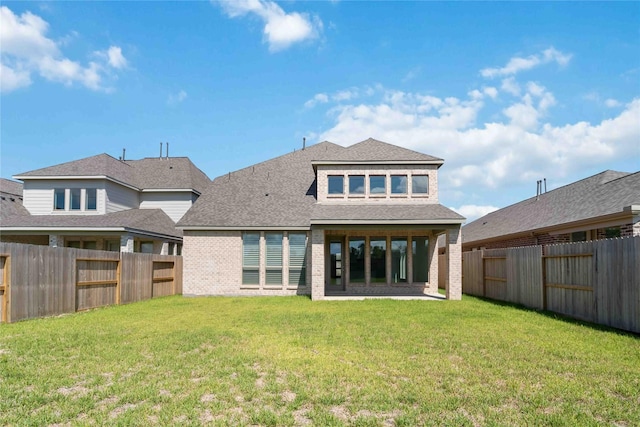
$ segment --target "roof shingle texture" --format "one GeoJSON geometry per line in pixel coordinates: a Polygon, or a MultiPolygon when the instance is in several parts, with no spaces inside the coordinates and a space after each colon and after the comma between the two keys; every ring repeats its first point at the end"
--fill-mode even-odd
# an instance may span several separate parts
{"type": "MultiPolygon", "coordinates": [[[[315,215],[319,219],[332,213],[324,208],[316,206],[316,188],[315,175],[312,165],[314,161],[417,161],[431,161],[440,159],[370,139],[346,148],[326,141],[309,147],[304,150],[296,151],[214,179],[208,190],[202,195],[179,222],[177,226],[192,227],[309,227],[311,218],[315,215]]],[[[389,219],[406,216],[421,218],[451,214],[451,219],[460,217],[451,211],[447,213],[432,205],[417,213],[418,209],[406,207],[406,212],[401,213],[401,209],[387,208],[365,208],[358,213],[374,216],[381,219],[389,219]]]]}
{"type": "Polygon", "coordinates": [[[29,215],[28,211],[23,205],[22,192],[23,188],[21,183],[1,178],[0,179],[0,222],[3,222],[7,218],[24,215],[29,215]]]}
{"type": "Polygon", "coordinates": [[[89,176],[105,176],[139,189],[193,189],[201,193],[206,189],[210,181],[206,175],[191,162],[189,158],[183,157],[155,158],[146,158],[139,160],[132,160],[120,161],[106,154],[98,155],[27,172],[16,175],[27,177],[68,176],[78,177],[89,176]]]}
{"type": "Polygon", "coordinates": [[[640,171],[632,174],[608,170],[598,174],[542,194],[537,200],[533,197],[523,201],[488,214],[462,227],[463,243],[470,243],[524,232],[537,230],[616,213],[620,213],[627,206],[640,204],[640,171]]]}
{"type": "Polygon", "coordinates": [[[30,215],[12,216],[2,219],[1,227],[22,227],[26,228],[49,227],[57,227],[66,228],[71,231],[75,228],[124,228],[134,231],[148,232],[173,237],[182,237],[182,231],[176,228],[174,223],[166,213],[160,209],[131,209],[103,215],[30,215]]]}

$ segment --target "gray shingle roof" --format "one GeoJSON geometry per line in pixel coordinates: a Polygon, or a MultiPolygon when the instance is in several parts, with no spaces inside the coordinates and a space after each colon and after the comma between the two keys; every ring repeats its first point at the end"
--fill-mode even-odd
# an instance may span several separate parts
{"type": "Polygon", "coordinates": [[[44,228],[51,227],[68,228],[70,232],[75,228],[125,228],[130,230],[151,233],[180,238],[182,234],[181,230],[176,229],[172,220],[160,209],[131,209],[103,215],[31,215],[13,216],[6,218],[2,218],[2,227],[44,228]]]}
{"type": "Polygon", "coordinates": [[[147,158],[139,160],[132,160],[120,161],[106,154],[101,154],[94,156],[15,175],[22,177],[73,176],[73,177],[104,176],[108,177],[139,189],[193,189],[202,193],[210,182],[207,176],[191,162],[189,158],[183,157],[155,158],[147,158]]]}
{"type": "Polygon", "coordinates": [[[139,160],[128,160],[125,162],[134,168],[135,186],[142,189],[193,189],[201,193],[206,189],[211,182],[206,174],[199,169],[186,157],[171,157],[167,158],[146,158],[139,160]]]}
{"type": "Polygon", "coordinates": [[[624,207],[632,205],[640,205],[640,172],[627,173],[608,170],[603,172],[542,194],[537,200],[533,197],[486,215],[462,227],[463,243],[470,243],[529,231],[533,231],[589,219],[611,214],[621,213],[624,207]]]}
{"type": "MultiPolygon", "coordinates": [[[[315,215],[320,219],[326,214],[323,207],[316,207],[316,191],[315,174],[311,163],[317,161],[383,161],[388,160],[401,161],[426,161],[441,160],[436,158],[371,139],[362,142],[346,148],[326,141],[309,147],[304,150],[296,151],[214,179],[211,185],[179,222],[177,226],[188,227],[309,227],[311,218],[315,215]]],[[[381,209],[377,214],[380,218],[405,217],[428,218],[442,214],[452,219],[461,217],[451,211],[446,212],[432,205],[421,210],[406,206],[406,213],[399,209],[381,209]]],[[[367,215],[374,215],[375,208],[367,208],[360,214],[367,215]]]]}
{"type": "Polygon", "coordinates": [[[10,180],[4,178],[0,178],[0,193],[4,193],[22,198],[23,192],[23,187],[22,183],[10,180]]]}
{"type": "Polygon", "coordinates": [[[6,219],[17,216],[30,215],[23,205],[22,194],[23,185],[20,183],[2,178],[0,178],[0,221],[4,221],[6,219]]]}
{"type": "Polygon", "coordinates": [[[442,159],[377,140],[370,138],[350,146],[331,157],[320,157],[313,160],[319,161],[353,161],[357,162],[376,161],[409,162],[407,161],[432,162],[442,162],[442,159]]]}

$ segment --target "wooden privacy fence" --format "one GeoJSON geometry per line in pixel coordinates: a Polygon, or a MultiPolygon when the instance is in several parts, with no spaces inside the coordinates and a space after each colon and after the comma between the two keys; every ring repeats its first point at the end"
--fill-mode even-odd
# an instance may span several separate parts
{"type": "Polygon", "coordinates": [[[0,286],[0,321],[11,322],[32,318],[51,316],[108,305],[130,303],[155,297],[182,293],[182,257],[177,256],[131,253],[123,253],[7,243],[0,243],[0,266],[2,270],[0,286]]]}
{"type": "Polygon", "coordinates": [[[567,316],[635,332],[640,332],[640,237],[630,237],[576,243],[466,252],[462,253],[463,293],[521,304],[528,307],[556,312],[567,316]]]}

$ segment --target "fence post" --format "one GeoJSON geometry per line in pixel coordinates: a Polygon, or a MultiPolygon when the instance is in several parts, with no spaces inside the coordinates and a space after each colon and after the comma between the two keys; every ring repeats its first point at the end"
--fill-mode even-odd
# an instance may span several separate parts
{"type": "Polygon", "coordinates": [[[122,252],[120,252],[120,257],[118,261],[117,260],[116,279],[116,302],[115,300],[116,305],[120,305],[121,303],[121,283],[122,281],[121,274],[122,252]]]}
{"type": "Polygon", "coordinates": [[[11,278],[10,270],[11,258],[9,254],[2,254],[1,256],[5,258],[3,272],[3,284],[4,288],[2,298],[2,319],[0,319],[1,322],[7,323],[10,321],[11,317],[9,313],[10,307],[10,276],[11,278]]]}
{"type": "Polygon", "coordinates": [[[486,283],[485,268],[485,264],[484,249],[481,249],[481,267],[482,287],[482,297],[486,297],[486,283]]]}
{"type": "Polygon", "coordinates": [[[545,254],[546,252],[546,246],[542,244],[542,254],[541,258],[542,268],[542,286],[543,306],[543,310],[547,310],[547,270],[545,254]]]}

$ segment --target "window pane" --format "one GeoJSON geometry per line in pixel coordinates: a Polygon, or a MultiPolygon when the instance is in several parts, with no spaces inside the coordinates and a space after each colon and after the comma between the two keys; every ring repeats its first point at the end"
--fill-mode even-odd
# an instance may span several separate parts
{"type": "Polygon", "coordinates": [[[349,176],[349,194],[365,194],[365,177],[361,175],[355,175],[353,176],[349,176]]]}
{"type": "Polygon", "coordinates": [[[373,175],[369,177],[370,181],[370,194],[386,194],[386,177],[378,175],[373,175]]]}
{"type": "Polygon", "coordinates": [[[154,246],[153,242],[142,242],[140,246],[140,252],[142,253],[146,253],[150,254],[153,253],[154,246]]]}
{"type": "Polygon", "coordinates": [[[371,279],[371,283],[386,283],[386,239],[370,239],[371,279]]]}
{"type": "Polygon", "coordinates": [[[618,225],[617,227],[610,227],[605,229],[605,237],[608,238],[616,238],[621,236],[621,229],[618,225]]]}
{"type": "Polygon", "coordinates": [[[266,267],[282,267],[282,245],[283,237],[282,233],[265,233],[266,249],[266,267]]]}
{"type": "Polygon", "coordinates": [[[413,175],[412,178],[412,194],[428,194],[428,175],[413,175]]]}
{"type": "Polygon", "coordinates": [[[83,246],[84,249],[88,249],[95,250],[97,247],[97,242],[95,241],[84,241],[82,246],[83,246]]]}
{"type": "Polygon", "coordinates": [[[344,192],[344,177],[342,176],[329,176],[328,179],[328,193],[331,194],[343,194],[344,192]]]}
{"type": "Polygon", "coordinates": [[[260,247],[259,249],[260,233],[244,233],[243,238],[243,267],[259,267],[259,259],[260,247]]]}
{"type": "Polygon", "coordinates": [[[407,175],[391,175],[391,190],[392,194],[407,194],[407,175]]]}
{"type": "Polygon", "coordinates": [[[242,280],[242,284],[249,285],[259,285],[259,278],[260,234],[258,233],[243,233],[243,261],[242,280]]]}
{"type": "Polygon", "coordinates": [[[73,210],[80,210],[81,202],[81,190],[79,189],[71,189],[70,192],[70,209],[73,210]]]}
{"type": "Polygon", "coordinates": [[[364,282],[365,276],[364,272],[365,268],[365,240],[361,238],[349,238],[350,268],[350,282],[364,282]]]}
{"type": "Polygon", "coordinates": [[[96,210],[97,208],[97,190],[94,188],[88,188],[90,189],[86,189],[86,205],[85,209],[88,210],[96,210]]]}
{"type": "Polygon", "coordinates": [[[341,240],[331,240],[330,243],[330,285],[342,285],[342,276],[343,270],[342,257],[343,245],[341,240]]]}
{"type": "Polygon", "coordinates": [[[407,238],[392,238],[391,244],[392,256],[392,283],[407,282],[407,238]]]}
{"type": "Polygon", "coordinates": [[[571,233],[571,241],[574,242],[579,242],[586,241],[587,239],[587,232],[585,231],[581,231],[579,232],[575,232],[571,233]]]}
{"type": "Polygon", "coordinates": [[[267,268],[266,271],[266,276],[265,283],[268,285],[282,285],[282,269],[273,269],[267,268]]]}
{"type": "Polygon", "coordinates": [[[428,282],[428,273],[429,269],[428,256],[428,239],[425,237],[412,237],[413,273],[413,282],[428,282]]]}
{"type": "Polygon", "coordinates": [[[306,282],[306,274],[305,270],[306,262],[306,233],[289,233],[289,284],[291,285],[304,286],[306,282]]]}
{"type": "Polygon", "coordinates": [[[78,250],[81,246],[81,242],[79,241],[67,241],[66,243],[66,247],[73,248],[78,248],[78,250]]]}
{"type": "Polygon", "coordinates": [[[57,210],[64,210],[65,208],[65,189],[55,189],[54,192],[54,209],[57,210]]]}

